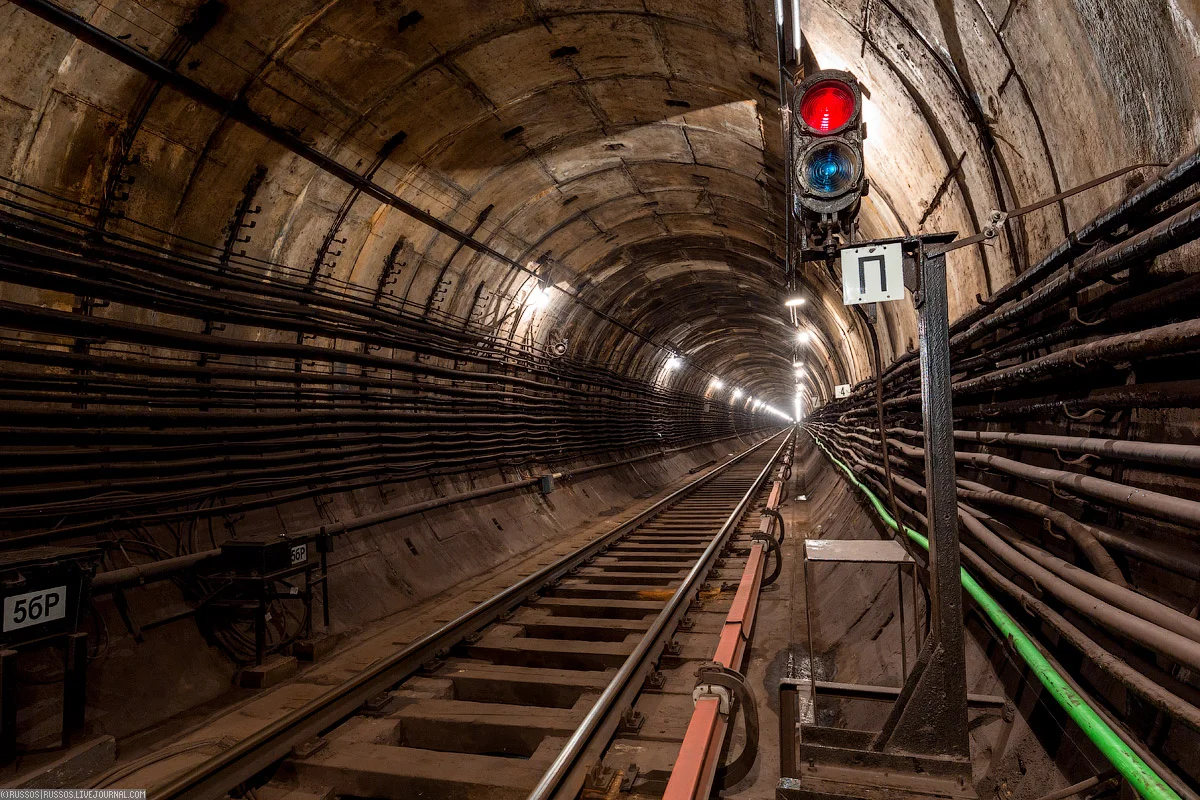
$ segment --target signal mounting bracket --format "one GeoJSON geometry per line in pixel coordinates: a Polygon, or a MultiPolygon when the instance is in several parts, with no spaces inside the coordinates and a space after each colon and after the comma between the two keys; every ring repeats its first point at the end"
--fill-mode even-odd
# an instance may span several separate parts
{"type": "Polygon", "coordinates": [[[992,210],[988,216],[988,223],[982,231],[965,239],[953,242],[943,247],[932,249],[927,255],[941,255],[971,245],[997,238],[1002,227],[1010,220],[1019,217],[1090,189],[1139,169],[1154,167],[1162,168],[1168,165],[1163,163],[1146,162],[1129,165],[1062,192],[1011,211],[992,210]]]}

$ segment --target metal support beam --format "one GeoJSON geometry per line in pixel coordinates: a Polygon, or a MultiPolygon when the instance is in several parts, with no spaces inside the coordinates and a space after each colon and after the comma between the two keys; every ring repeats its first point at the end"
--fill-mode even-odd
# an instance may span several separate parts
{"type": "Polygon", "coordinates": [[[952,234],[905,240],[906,252],[911,253],[921,281],[913,295],[919,316],[921,395],[925,441],[925,462],[929,532],[929,578],[932,613],[929,632],[914,668],[876,742],[876,750],[896,751],[969,761],[962,593],[961,589],[952,410],[947,286],[944,255],[927,256],[925,247],[954,239],[952,234]]]}

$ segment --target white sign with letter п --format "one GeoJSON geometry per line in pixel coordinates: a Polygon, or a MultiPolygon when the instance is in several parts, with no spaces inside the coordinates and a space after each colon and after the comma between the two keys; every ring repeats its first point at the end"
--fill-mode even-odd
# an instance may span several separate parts
{"type": "Polygon", "coordinates": [[[903,270],[903,257],[901,243],[867,245],[841,250],[843,305],[849,305],[900,300],[904,299],[903,270]]]}
{"type": "Polygon", "coordinates": [[[851,392],[851,386],[847,383],[842,385],[836,385],[834,390],[835,398],[840,399],[849,397],[851,392]]]}

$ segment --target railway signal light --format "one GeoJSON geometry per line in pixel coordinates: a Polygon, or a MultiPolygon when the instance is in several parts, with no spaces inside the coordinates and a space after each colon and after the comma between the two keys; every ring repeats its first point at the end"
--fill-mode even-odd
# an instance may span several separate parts
{"type": "Polygon", "coordinates": [[[822,70],[807,77],[798,86],[793,99],[792,124],[793,181],[798,214],[823,231],[836,230],[849,231],[848,221],[857,211],[861,197],[867,190],[863,154],[864,125],[862,119],[862,89],[852,73],[836,70],[822,70]]]}

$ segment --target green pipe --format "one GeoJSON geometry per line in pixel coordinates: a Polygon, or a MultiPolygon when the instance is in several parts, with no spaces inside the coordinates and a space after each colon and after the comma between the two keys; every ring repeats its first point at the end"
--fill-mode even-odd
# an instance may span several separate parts
{"type": "MultiPolygon", "coordinates": [[[[1017,624],[1000,605],[963,567],[960,572],[964,588],[1035,674],[1041,683],[1107,759],[1142,797],[1152,800],[1181,800],[1180,796],[1172,789],[1135,753],[1121,739],[1053,667],[1017,624]]],[[[834,455],[810,429],[813,440],[833,463],[843,471],[849,480],[865,494],[875,511],[888,527],[898,531],[900,526],[870,489],[858,480],[851,469],[834,455]]],[[[928,538],[905,525],[903,533],[928,551],[928,538]]]]}

